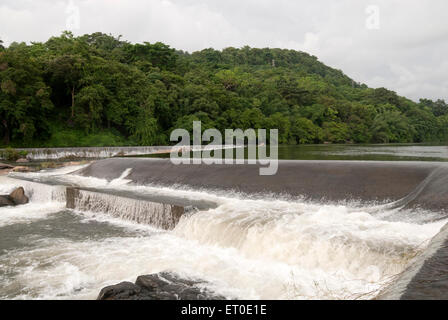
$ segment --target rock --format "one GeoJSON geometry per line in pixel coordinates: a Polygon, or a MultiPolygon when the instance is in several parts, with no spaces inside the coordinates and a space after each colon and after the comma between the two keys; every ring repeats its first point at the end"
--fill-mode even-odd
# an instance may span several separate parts
{"type": "Polygon", "coordinates": [[[198,280],[189,280],[183,279],[177,275],[172,273],[162,272],[163,273],[139,276],[134,284],[130,282],[122,282],[116,285],[106,287],[102,289],[97,299],[100,300],[224,300],[225,298],[215,294],[205,289],[198,287],[205,282],[198,280]]]}
{"type": "Polygon", "coordinates": [[[29,160],[25,158],[21,158],[17,160],[16,163],[28,163],[29,161],[29,160]]]}
{"type": "Polygon", "coordinates": [[[23,187],[19,187],[14,190],[10,195],[0,195],[0,207],[7,206],[12,206],[24,204],[28,203],[29,201],[28,197],[25,194],[23,187]]]}
{"type": "Polygon", "coordinates": [[[98,300],[131,300],[139,294],[141,290],[138,286],[130,282],[122,282],[116,285],[108,286],[102,289],[97,299],[98,300]]]}
{"type": "Polygon", "coordinates": [[[0,176],[10,174],[8,173],[12,170],[10,169],[0,169],[0,176]]]}
{"type": "Polygon", "coordinates": [[[0,164],[0,170],[7,169],[11,169],[14,167],[12,166],[7,164],[1,163],[0,164]]]}
{"type": "Polygon", "coordinates": [[[17,166],[12,169],[13,172],[30,172],[33,170],[29,167],[23,166],[17,166]]]}
{"type": "Polygon", "coordinates": [[[15,204],[12,200],[8,195],[0,195],[0,207],[7,206],[14,206],[15,204]]]}
{"type": "Polygon", "coordinates": [[[63,166],[75,166],[83,164],[83,162],[79,161],[71,161],[69,162],[63,163],[63,166]]]}
{"type": "Polygon", "coordinates": [[[58,161],[54,162],[55,161],[52,161],[48,162],[43,162],[38,166],[39,170],[48,169],[53,169],[63,167],[74,166],[83,165],[89,163],[86,161],[76,161],[62,162],[58,161]]]}
{"type": "Polygon", "coordinates": [[[15,189],[9,196],[14,203],[15,205],[19,205],[28,203],[29,201],[28,197],[25,194],[23,187],[18,187],[20,188],[15,189]]]}

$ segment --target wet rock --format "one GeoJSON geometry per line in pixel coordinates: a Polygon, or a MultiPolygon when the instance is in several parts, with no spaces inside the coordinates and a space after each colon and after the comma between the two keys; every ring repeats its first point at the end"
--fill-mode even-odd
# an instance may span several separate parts
{"type": "Polygon", "coordinates": [[[7,169],[11,169],[14,167],[12,166],[7,164],[1,163],[0,164],[0,170],[7,169]]]}
{"type": "Polygon", "coordinates": [[[16,163],[28,163],[29,161],[29,160],[25,158],[21,158],[17,160],[16,163]]]}
{"type": "Polygon", "coordinates": [[[139,276],[134,284],[130,282],[123,282],[116,285],[106,287],[102,289],[97,299],[100,300],[224,300],[224,297],[217,295],[210,291],[199,287],[205,282],[198,280],[190,280],[184,279],[175,274],[163,272],[157,274],[145,275],[139,276]]]}
{"type": "Polygon", "coordinates": [[[62,163],[64,167],[69,166],[76,166],[86,164],[89,162],[87,161],[72,161],[68,162],[62,163]]]}
{"type": "Polygon", "coordinates": [[[97,300],[132,300],[137,297],[141,290],[138,286],[130,282],[122,282],[118,284],[106,287],[101,290],[97,300]]]}
{"type": "Polygon", "coordinates": [[[10,169],[0,169],[0,176],[6,175],[10,173],[9,172],[12,170],[10,169]]]}
{"type": "Polygon", "coordinates": [[[17,172],[30,172],[33,170],[29,167],[25,166],[17,166],[13,168],[12,171],[17,172]]]}
{"type": "Polygon", "coordinates": [[[0,207],[7,206],[13,206],[15,205],[11,198],[7,195],[0,195],[0,207]]]}
{"type": "Polygon", "coordinates": [[[23,187],[18,187],[20,188],[15,189],[9,196],[12,201],[13,201],[15,205],[19,205],[28,203],[29,201],[28,197],[25,194],[23,187]]]}

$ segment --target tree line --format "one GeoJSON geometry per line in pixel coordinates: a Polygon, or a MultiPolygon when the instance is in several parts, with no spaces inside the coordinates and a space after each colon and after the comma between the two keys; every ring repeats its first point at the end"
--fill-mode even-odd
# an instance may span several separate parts
{"type": "Polygon", "coordinates": [[[169,135],[174,128],[183,128],[191,131],[193,120],[202,120],[202,129],[215,128],[222,131],[227,128],[279,129],[279,142],[283,144],[342,143],[395,143],[448,141],[448,105],[442,100],[422,99],[417,103],[384,88],[373,89],[352,80],[341,71],[328,67],[307,53],[287,49],[231,48],[220,50],[208,49],[191,53],[176,50],[163,43],[131,43],[111,35],[96,33],[75,37],[71,32],[64,32],[60,36],[51,38],[44,43],[11,43],[7,48],[0,41],[0,145],[21,147],[40,146],[164,145],[170,144],[169,135]]]}

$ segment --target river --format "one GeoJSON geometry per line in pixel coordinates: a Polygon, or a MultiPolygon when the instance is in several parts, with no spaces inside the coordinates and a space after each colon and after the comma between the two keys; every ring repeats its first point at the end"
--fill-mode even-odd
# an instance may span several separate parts
{"type": "MultiPolygon", "coordinates": [[[[125,171],[116,173],[117,178],[111,180],[77,174],[85,165],[43,171],[35,173],[16,173],[0,177],[0,194],[6,194],[19,185],[24,187],[31,201],[24,206],[0,208],[0,299],[95,299],[102,287],[124,281],[133,281],[140,275],[165,271],[174,272],[185,278],[202,279],[206,288],[230,299],[372,299],[407,267],[414,257],[423,252],[430,241],[448,221],[444,214],[416,208],[406,209],[348,200],[344,202],[313,201],[284,195],[248,194],[235,190],[227,191],[178,185],[164,186],[150,183],[139,185],[131,182],[125,171]],[[138,222],[128,211],[141,211],[129,201],[112,214],[109,209],[80,207],[72,209],[66,209],[65,189],[66,185],[103,190],[105,202],[114,203],[116,195],[106,193],[108,189],[126,194],[211,203],[215,205],[184,215],[173,229],[166,230],[138,222]]],[[[280,147],[279,153],[283,159],[303,159],[410,160],[448,161],[447,146],[406,145],[402,146],[332,146],[280,147]]]]}

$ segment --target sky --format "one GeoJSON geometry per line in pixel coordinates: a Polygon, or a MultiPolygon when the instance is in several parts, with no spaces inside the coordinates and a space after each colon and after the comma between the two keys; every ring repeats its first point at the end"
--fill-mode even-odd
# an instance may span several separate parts
{"type": "Polygon", "coordinates": [[[339,69],[357,81],[375,88],[384,86],[416,101],[421,98],[442,99],[448,100],[448,1],[444,0],[228,0],[21,0],[0,0],[0,38],[7,44],[16,41],[46,41],[49,37],[58,35],[65,30],[70,30],[76,35],[101,31],[108,34],[122,35],[123,39],[133,42],[164,42],[175,48],[191,52],[211,47],[218,49],[248,45],[252,47],[273,47],[300,50],[316,56],[327,65],[339,69]]]}

